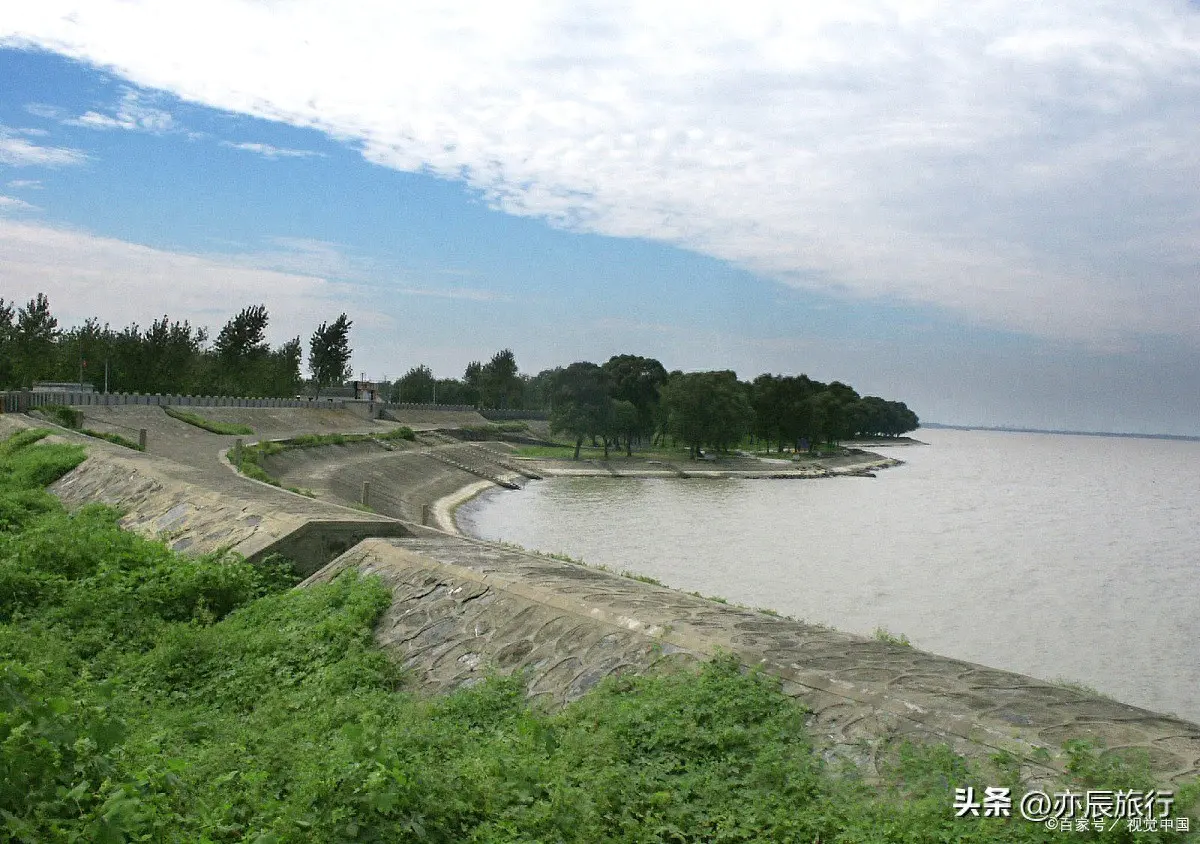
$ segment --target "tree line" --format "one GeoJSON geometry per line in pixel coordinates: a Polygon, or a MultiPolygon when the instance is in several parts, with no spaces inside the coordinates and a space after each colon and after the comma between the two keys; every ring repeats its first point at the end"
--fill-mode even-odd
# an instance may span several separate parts
{"type": "MultiPolygon", "coordinates": [[[[460,378],[437,378],[426,364],[415,365],[400,378],[382,383],[382,396],[393,402],[449,404],[501,409],[548,411],[553,432],[573,438],[576,458],[584,440],[631,453],[634,445],[675,440],[693,451],[728,451],[748,435],[781,451],[788,447],[798,450],[860,436],[896,436],[918,428],[919,419],[904,403],[860,394],[844,382],[823,383],[801,375],[762,374],[750,382],[740,381],[733,371],[669,372],[658,359],[618,354],[602,364],[583,361],[529,375],[520,372],[512,349],[502,349],[485,362],[471,361],[460,378]]],[[[350,378],[350,322],[345,313],[317,327],[308,342],[308,380],[301,377],[302,342],[297,336],[272,349],[265,338],[270,315],[264,305],[247,306],[227,321],[210,343],[208,330],[164,316],[144,329],[135,324],[118,331],[92,318],[71,329],[60,329],[44,293],[20,307],[0,298],[0,388],[28,388],[36,381],[84,382],[113,392],[288,397],[307,390],[315,395],[350,378]]]]}
{"type": "Polygon", "coordinates": [[[211,341],[208,329],[164,316],[144,328],[134,323],[118,330],[91,317],[75,328],[61,329],[45,294],[40,293],[21,307],[0,297],[0,389],[23,389],[40,381],[90,384],[93,388],[110,392],[288,397],[308,389],[317,395],[329,386],[339,385],[350,376],[350,321],[344,313],[331,322],[322,322],[309,339],[308,381],[302,377],[302,343],[299,335],[273,348],[265,339],[270,317],[264,304],[247,306],[227,321],[211,341]]]}
{"type": "Polygon", "coordinates": [[[616,355],[603,364],[580,362],[539,372],[535,377],[520,374],[512,351],[504,348],[485,364],[475,360],[467,366],[462,379],[436,379],[424,364],[412,368],[385,391],[392,401],[473,405],[482,407],[549,411],[552,431],[575,439],[575,458],[586,439],[606,449],[621,447],[630,455],[635,444],[664,442],[668,437],[689,447],[694,455],[705,449],[726,452],[748,435],[782,452],[786,448],[803,449],[860,436],[897,436],[916,429],[920,419],[902,402],[862,395],[843,382],[822,383],[804,376],[762,374],[751,382],[739,381],[734,371],[668,372],[660,361],[635,355],[616,355]]]}

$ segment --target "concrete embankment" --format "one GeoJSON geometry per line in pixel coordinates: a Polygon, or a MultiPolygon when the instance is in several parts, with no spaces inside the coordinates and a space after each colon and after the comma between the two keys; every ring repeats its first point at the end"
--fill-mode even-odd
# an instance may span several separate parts
{"type": "MultiPolygon", "coordinates": [[[[88,458],[77,468],[50,487],[70,510],[97,501],[119,509],[122,526],[151,538],[160,539],[177,551],[200,554],[231,550],[255,561],[275,552],[293,560],[300,572],[313,572],[367,536],[412,536],[414,528],[389,518],[307,498],[242,477],[219,463],[216,448],[222,438],[201,431],[204,437],[193,435],[194,427],[169,420],[188,429],[186,441],[170,441],[160,426],[150,446],[190,457],[191,464],[136,451],[57,427],[56,437],[86,446],[88,458]]],[[[31,418],[9,415],[2,418],[6,428],[51,427],[31,418]]],[[[158,408],[127,408],[152,412],[162,416],[158,408]]]]}
{"type": "Polygon", "coordinates": [[[1027,677],[715,602],[579,565],[459,537],[432,536],[423,538],[366,540],[309,580],[320,583],[349,567],[380,576],[393,590],[394,601],[375,634],[431,690],[445,690],[477,682],[488,670],[523,671],[530,695],[557,703],[573,700],[607,675],[708,658],[722,650],[781,679],[784,689],[812,711],[810,726],[823,750],[856,763],[869,774],[881,756],[901,740],[946,743],[964,755],[984,759],[1004,750],[1024,761],[1024,772],[1037,781],[1052,779],[1061,768],[1061,743],[1072,738],[1091,739],[1114,753],[1145,753],[1162,782],[1200,777],[1200,726],[1027,677]]]}
{"type": "Polygon", "coordinates": [[[503,464],[540,467],[432,435],[394,449],[371,443],[284,453],[272,467],[295,481],[323,472],[330,500],[312,500],[237,476],[216,455],[233,440],[188,428],[187,437],[172,443],[173,427],[158,429],[146,455],[64,431],[61,435],[87,445],[89,459],[52,488],[70,507],[100,500],[123,508],[125,525],[191,554],[230,547],[254,559],[275,550],[297,558],[316,583],[350,567],[378,575],[393,589],[393,602],[377,629],[377,638],[432,691],[475,683],[489,671],[523,671],[530,694],[556,704],[575,699],[605,676],[700,660],[723,650],[781,679],[785,690],[812,710],[811,729],[825,751],[854,761],[868,772],[887,749],[903,738],[947,743],[965,755],[984,759],[1003,749],[1024,760],[1024,771],[1036,780],[1054,776],[1065,739],[1090,738],[1116,753],[1144,752],[1162,783],[1200,776],[1200,726],[1042,681],[718,603],[586,567],[431,530],[414,519],[398,520],[337,505],[333,498],[352,500],[366,476],[373,496],[391,483],[395,511],[402,515],[470,485],[525,478],[503,464]]]}
{"type": "Polygon", "coordinates": [[[447,516],[447,502],[462,500],[464,490],[475,492],[498,485],[514,486],[525,481],[525,477],[497,461],[507,462],[467,443],[447,442],[421,435],[416,443],[397,442],[384,444],[367,442],[289,450],[263,459],[264,470],[286,485],[310,490],[320,499],[346,503],[360,502],[365,483],[369,497],[368,504],[374,511],[394,518],[446,528],[453,527],[447,516]]]}

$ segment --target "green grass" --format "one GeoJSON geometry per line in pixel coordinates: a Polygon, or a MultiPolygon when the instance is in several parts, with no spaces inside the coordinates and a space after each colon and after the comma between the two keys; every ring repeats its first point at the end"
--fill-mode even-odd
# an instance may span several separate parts
{"type": "MultiPolygon", "coordinates": [[[[405,426],[379,434],[308,434],[281,441],[264,441],[228,451],[228,459],[246,476],[282,488],[282,483],[262,467],[262,459],[293,449],[366,442],[375,439],[390,441],[415,439],[415,432],[405,426]]],[[[288,490],[310,497],[316,497],[311,491],[288,486],[288,490]]]]}
{"type": "Polygon", "coordinates": [[[528,423],[520,421],[508,421],[510,422],[492,423],[481,425],[464,426],[459,429],[466,439],[478,440],[501,437],[505,434],[522,434],[529,431],[528,423]]]}
{"type": "Polygon", "coordinates": [[[67,428],[77,429],[81,426],[84,416],[82,411],[63,405],[56,405],[52,404],[39,407],[35,410],[51,421],[67,428]]]}
{"type": "Polygon", "coordinates": [[[50,420],[87,436],[99,439],[137,451],[145,450],[137,443],[119,434],[109,432],[101,432],[93,429],[81,427],[85,414],[81,411],[64,405],[45,405],[35,410],[50,420]]]}
{"type": "MultiPolygon", "coordinates": [[[[602,842],[968,842],[979,843],[1061,841],[1064,836],[1018,820],[954,818],[953,788],[998,783],[1002,766],[979,768],[942,747],[898,746],[882,758],[880,783],[873,786],[825,761],[805,729],[806,712],[784,695],[777,680],[721,657],[697,670],[611,678],[559,713],[530,707],[519,679],[492,677],[472,688],[436,698],[417,693],[389,656],[375,645],[372,629],[392,600],[382,582],[350,572],[331,583],[298,590],[281,564],[253,566],[234,556],[189,558],[119,528],[115,511],[94,504],[69,515],[42,487],[84,459],[79,445],[45,445],[24,432],[0,447],[0,634],[0,839],[22,842],[602,842]]],[[[1147,788],[1144,766],[1075,742],[1067,744],[1072,782],[1078,788],[1147,788]]],[[[1112,834],[1073,834],[1071,841],[1133,841],[1120,829],[1112,834]]],[[[1195,784],[1178,791],[1177,809],[1194,805],[1195,784]]],[[[1183,841],[1183,835],[1162,834],[1155,841],[1183,841]]]]}
{"type": "Polygon", "coordinates": [[[895,645],[911,647],[911,643],[907,636],[902,633],[898,635],[893,634],[884,627],[876,627],[872,635],[875,640],[895,645]]]}
{"type": "Polygon", "coordinates": [[[110,432],[101,432],[86,428],[82,428],[78,431],[87,436],[99,439],[137,451],[144,451],[140,444],[124,437],[122,435],[110,432]]]}
{"type": "Polygon", "coordinates": [[[171,406],[163,406],[163,411],[170,417],[216,434],[227,435],[251,435],[255,433],[254,429],[244,424],[226,423],[207,419],[197,414],[171,406]]]}

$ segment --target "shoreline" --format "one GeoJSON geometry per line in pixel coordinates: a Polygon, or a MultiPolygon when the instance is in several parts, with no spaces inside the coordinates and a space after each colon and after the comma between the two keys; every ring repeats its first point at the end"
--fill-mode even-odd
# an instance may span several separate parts
{"type": "MultiPolygon", "coordinates": [[[[710,467],[703,461],[676,462],[656,461],[633,461],[617,468],[611,461],[512,457],[511,459],[545,478],[560,477],[601,477],[691,479],[812,479],[842,477],[858,477],[875,478],[875,471],[904,465],[904,461],[861,450],[858,454],[829,458],[793,468],[790,461],[776,463],[758,458],[746,458],[741,466],[710,467]],[[750,460],[766,468],[752,468],[750,460]]],[[[462,530],[457,522],[457,509],[491,488],[504,488],[489,480],[475,480],[429,504],[427,526],[455,535],[478,539],[482,538],[462,530]]]]}
{"type": "Polygon", "coordinates": [[[429,523],[425,525],[457,536],[471,536],[459,528],[456,518],[457,509],[469,501],[491,488],[502,488],[489,480],[477,480],[462,487],[456,491],[438,499],[429,506],[429,523]]]}

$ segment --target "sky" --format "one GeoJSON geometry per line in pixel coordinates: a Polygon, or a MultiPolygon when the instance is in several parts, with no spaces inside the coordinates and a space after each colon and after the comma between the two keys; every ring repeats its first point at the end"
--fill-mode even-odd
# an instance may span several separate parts
{"type": "Polygon", "coordinates": [[[21,303],[44,291],[63,326],[94,316],[118,328],[168,315],[216,330],[244,305],[266,304],[273,343],[311,332],[343,311],[353,320],[354,373],[381,380],[424,362],[441,377],[460,377],[467,363],[511,347],[523,372],[626,353],[657,357],[670,369],[797,373],[905,402],[929,422],[1200,435],[1200,4],[1181,0],[938,3],[931,0],[844,0],[838,3],[417,2],[290,0],[37,0],[0,0],[0,297],[21,303]]]}

